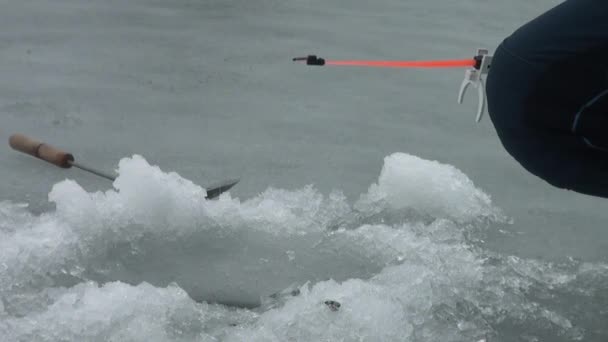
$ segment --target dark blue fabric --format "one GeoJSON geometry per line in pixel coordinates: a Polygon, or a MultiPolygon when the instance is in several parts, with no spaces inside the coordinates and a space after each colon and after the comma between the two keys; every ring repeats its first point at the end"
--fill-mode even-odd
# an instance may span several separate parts
{"type": "Polygon", "coordinates": [[[520,28],[502,42],[495,53],[487,79],[486,87],[490,117],[505,148],[524,168],[555,186],[597,196],[608,197],[608,152],[590,146],[590,141],[600,144],[608,140],[608,100],[593,101],[593,106],[585,107],[608,87],[608,0],[569,0],[548,11],[520,28]],[[574,118],[582,110],[580,124],[573,130],[574,118]]]}

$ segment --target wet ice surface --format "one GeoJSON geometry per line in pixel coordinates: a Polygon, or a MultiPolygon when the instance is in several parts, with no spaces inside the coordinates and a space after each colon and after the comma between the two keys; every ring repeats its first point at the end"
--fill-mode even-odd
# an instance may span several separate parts
{"type": "Polygon", "coordinates": [[[113,185],[77,170],[61,170],[0,147],[0,341],[450,341],[607,341],[608,271],[605,201],[551,188],[526,172],[503,151],[488,118],[473,126],[475,99],[468,93],[462,106],[454,104],[463,70],[401,70],[309,68],[291,63],[291,57],[312,53],[331,59],[415,59],[466,58],[479,47],[493,48],[514,29],[557,2],[552,0],[525,1],[351,0],[190,0],[4,1],[0,11],[0,142],[19,131],[73,152],[77,160],[106,171],[118,167],[121,177],[113,185]],[[243,180],[217,201],[203,202],[205,185],[234,176],[243,180]]]}
{"type": "Polygon", "coordinates": [[[87,192],[71,179],[55,184],[48,198],[57,208],[41,215],[28,214],[26,205],[4,201],[1,205],[0,274],[0,333],[6,341],[477,341],[485,338],[491,341],[570,341],[574,340],[599,341],[608,336],[602,324],[608,317],[603,304],[607,300],[608,265],[576,261],[556,264],[495,253],[484,248],[485,230],[510,225],[510,221],[468,177],[452,166],[400,153],[387,156],[377,182],[352,205],[337,191],[325,197],[312,187],[293,190],[271,189],[244,201],[225,193],[216,201],[204,201],[204,189],[174,172],[165,172],[138,155],[121,160],[113,189],[102,192],[87,192]]]}

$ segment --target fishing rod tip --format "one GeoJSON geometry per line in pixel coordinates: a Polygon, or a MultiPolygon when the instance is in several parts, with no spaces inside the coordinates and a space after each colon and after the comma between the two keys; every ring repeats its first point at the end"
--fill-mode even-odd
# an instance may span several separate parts
{"type": "Polygon", "coordinates": [[[296,61],[305,61],[307,65],[312,65],[321,66],[325,65],[325,60],[322,58],[320,58],[315,55],[309,55],[305,57],[296,57],[291,60],[296,61]]]}

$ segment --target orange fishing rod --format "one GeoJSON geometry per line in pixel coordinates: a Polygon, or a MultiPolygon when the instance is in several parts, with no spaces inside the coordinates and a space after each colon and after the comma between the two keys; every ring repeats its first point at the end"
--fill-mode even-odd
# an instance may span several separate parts
{"type": "Polygon", "coordinates": [[[463,98],[466,91],[469,86],[476,88],[478,92],[478,108],[476,118],[476,122],[480,121],[485,110],[486,96],[482,76],[488,73],[492,58],[487,49],[478,49],[477,53],[474,57],[467,59],[433,60],[399,60],[395,61],[375,60],[326,60],[315,55],[309,55],[305,57],[299,57],[293,58],[293,62],[301,62],[307,65],[322,66],[326,65],[331,66],[352,66],[365,67],[388,68],[465,68],[465,76],[461,84],[458,96],[458,103],[462,103],[463,98]]]}
{"type": "Polygon", "coordinates": [[[452,68],[471,67],[478,68],[481,63],[481,58],[478,56],[467,59],[441,60],[426,60],[404,61],[361,60],[325,60],[314,55],[310,55],[306,57],[299,57],[293,58],[293,61],[299,62],[303,62],[307,65],[324,66],[347,66],[370,67],[393,68],[452,68]]]}

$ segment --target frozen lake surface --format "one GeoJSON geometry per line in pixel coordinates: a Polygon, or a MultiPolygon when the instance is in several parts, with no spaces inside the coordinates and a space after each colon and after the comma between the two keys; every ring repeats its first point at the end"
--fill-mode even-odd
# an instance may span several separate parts
{"type": "Polygon", "coordinates": [[[0,147],[0,334],[4,341],[365,341],[608,341],[608,241],[606,200],[555,189],[526,172],[503,150],[489,120],[474,124],[475,100],[471,93],[462,106],[455,104],[463,70],[400,70],[353,68],[313,68],[291,63],[292,57],[314,54],[331,59],[434,59],[471,57],[479,46],[493,49],[513,30],[558,2],[554,1],[405,1],[233,0],[4,1],[0,13],[0,142],[18,131],[71,151],[78,161],[120,174],[113,184],[77,170],[62,170],[0,147]],[[204,201],[204,185],[241,176],[241,183],[215,201],[204,201]]]}

